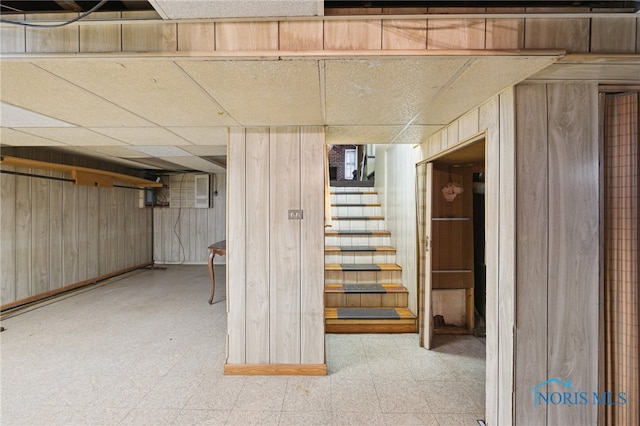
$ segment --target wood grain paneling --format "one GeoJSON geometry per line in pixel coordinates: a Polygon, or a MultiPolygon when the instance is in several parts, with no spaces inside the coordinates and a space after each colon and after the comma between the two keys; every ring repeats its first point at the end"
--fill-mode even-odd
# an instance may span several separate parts
{"type": "MultiPolygon", "coordinates": [[[[590,83],[548,85],[549,185],[549,239],[548,314],[549,327],[548,354],[548,377],[570,378],[576,388],[594,390],[598,388],[598,332],[599,256],[598,158],[597,113],[597,85],[590,83]]],[[[564,408],[550,405],[548,409],[548,424],[592,424],[597,418],[597,405],[584,405],[568,414],[564,408]]]]}
{"type": "Polygon", "coordinates": [[[228,146],[228,160],[227,189],[230,194],[237,194],[230,197],[227,203],[227,224],[228,228],[227,245],[227,319],[228,323],[227,358],[226,364],[245,364],[246,327],[245,322],[246,308],[245,304],[246,290],[246,263],[244,254],[246,249],[246,197],[237,195],[243,194],[247,184],[245,174],[246,167],[245,162],[246,152],[245,129],[233,128],[230,131],[228,146]]]}
{"type": "Polygon", "coordinates": [[[499,261],[498,270],[498,355],[500,364],[498,382],[499,417],[502,423],[510,423],[512,420],[514,403],[513,398],[513,361],[515,354],[514,338],[515,314],[516,232],[516,221],[515,210],[516,206],[515,135],[515,113],[514,88],[509,88],[499,95],[500,112],[499,187],[499,218],[498,257],[499,261]]]}
{"type": "Polygon", "coordinates": [[[426,37],[427,29],[427,20],[382,20],[382,49],[426,49],[427,41],[426,37]]]}
{"type": "MultiPolygon", "coordinates": [[[[0,27],[0,51],[4,53],[22,53],[26,52],[26,29],[27,28],[15,25],[4,25],[0,27]]],[[[14,15],[10,18],[13,20],[20,21],[24,20],[24,15],[14,15]]]]}
{"type": "Polygon", "coordinates": [[[101,250],[100,229],[101,216],[105,216],[100,214],[101,210],[100,205],[100,193],[103,189],[95,188],[90,188],[87,193],[87,200],[86,215],[87,219],[86,242],[86,279],[100,275],[101,250]]]}
{"type": "Polygon", "coordinates": [[[61,283],[74,283],[80,281],[79,274],[79,258],[78,235],[80,212],[78,201],[78,192],[81,187],[68,185],[62,185],[62,278],[61,283]]]}
{"type": "MultiPolygon", "coordinates": [[[[590,19],[586,18],[548,19],[525,19],[525,48],[530,49],[549,48],[566,49],[568,53],[580,53],[589,51],[589,39],[590,19]]],[[[535,12],[538,9],[532,10],[527,11],[535,12]]],[[[545,9],[539,11],[544,13],[545,9]]]]}
{"type": "MultiPolygon", "coordinates": [[[[0,179],[0,284],[0,305],[6,300],[12,301],[16,299],[16,252],[15,248],[16,244],[16,177],[8,174],[3,174],[0,179]]],[[[15,167],[3,166],[1,170],[15,171],[15,167]]]]}
{"type": "Polygon", "coordinates": [[[244,255],[246,259],[246,296],[245,300],[246,312],[246,364],[268,364],[270,359],[269,341],[270,331],[270,284],[269,267],[271,257],[276,261],[279,257],[279,252],[270,251],[270,225],[271,218],[269,194],[270,187],[269,162],[264,160],[269,158],[270,149],[269,128],[254,128],[246,130],[246,144],[247,148],[245,161],[247,186],[244,193],[245,205],[246,226],[245,230],[247,241],[244,255]]]}
{"type": "Polygon", "coordinates": [[[179,23],[177,27],[178,35],[178,51],[206,51],[211,52],[215,50],[215,23],[195,23],[181,24],[179,23]]]}
{"type": "Polygon", "coordinates": [[[485,412],[488,424],[512,423],[510,419],[500,419],[498,415],[501,402],[498,397],[500,368],[499,345],[498,335],[500,330],[498,309],[499,289],[498,283],[499,275],[499,235],[500,177],[499,173],[501,140],[499,124],[500,120],[500,109],[499,98],[496,96],[479,108],[479,129],[486,129],[485,209],[485,237],[486,287],[486,392],[485,412]]]}
{"type": "Polygon", "coordinates": [[[304,50],[323,50],[323,21],[281,21],[279,24],[279,50],[286,50],[297,51],[304,50]]]}
{"type": "Polygon", "coordinates": [[[270,280],[270,362],[277,364],[300,363],[300,318],[301,240],[301,221],[288,219],[288,209],[300,209],[300,153],[299,128],[271,128],[270,139],[270,189],[269,194],[271,234],[269,252],[274,255],[270,260],[269,270],[270,280]]]}
{"type": "Polygon", "coordinates": [[[546,411],[524,402],[531,399],[531,388],[536,384],[547,380],[547,315],[548,227],[548,154],[547,127],[547,105],[546,84],[537,85],[518,85],[516,93],[517,105],[516,168],[518,185],[516,209],[517,235],[517,256],[516,345],[518,349],[515,360],[515,400],[522,402],[515,405],[515,423],[546,425],[546,411]]]}
{"type": "MultiPolygon", "coordinates": [[[[122,52],[152,52],[173,51],[177,51],[177,24],[173,24],[153,23],[154,24],[126,25],[122,25],[122,52]]],[[[154,11],[126,11],[122,13],[122,19],[156,19],[158,14],[154,11]]]]}
{"type": "Polygon", "coordinates": [[[221,51],[266,50],[278,50],[278,22],[222,22],[215,25],[215,40],[216,50],[221,51]]]}
{"type": "Polygon", "coordinates": [[[485,49],[485,19],[430,19],[427,24],[427,49],[485,49]]]}
{"type": "Polygon", "coordinates": [[[320,127],[306,127],[301,130],[301,206],[304,217],[301,223],[301,293],[300,297],[301,327],[301,356],[300,363],[305,364],[325,364],[324,341],[324,263],[318,259],[324,259],[324,154],[324,129],[320,127]]]}
{"type": "MultiPolygon", "coordinates": [[[[26,28],[26,53],[47,52],[79,52],[79,26],[69,25],[64,27],[52,28],[36,28],[30,27],[26,28]]],[[[54,21],[58,22],[68,20],[77,17],[77,13],[60,13],[58,14],[33,14],[29,15],[29,21],[54,21]]]]}
{"type": "Polygon", "coordinates": [[[477,108],[470,111],[464,115],[459,119],[458,132],[458,139],[463,140],[469,137],[478,133],[478,110],[477,108]]]}
{"type": "Polygon", "coordinates": [[[381,37],[382,27],[382,20],[336,20],[334,21],[324,21],[324,49],[331,50],[352,49],[356,50],[360,49],[365,50],[376,50],[381,49],[382,45],[381,37]]]}
{"type": "MultiPolygon", "coordinates": [[[[91,25],[80,26],[79,48],[79,52],[120,52],[122,48],[122,33],[120,24],[114,23],[115,24],[91,25]]],[[[95,12],[83,19],[90,20],[118,20],[121,16],[121,12],[95,12]]]]}
{"type": "MultiPolygon", "coordinates": [[[[524,48],[524,18],[504,19],[497,19],[489,18],[486,23],[486,40],[485,49],[520,49],[524,48]]],[[[524,8],[498,8],[487,8],[487,13],[513,13],[524,12],[524,8]]]]}
{"type": "Polygon", "coordinates": [[[635,44],[636,32],[636,20],[631,19],[609,18],[593,18],[591,21],[591,44],[590,51],[593,53],[603,52],[610,53],[634,53],[636,48],[635,44]]]}

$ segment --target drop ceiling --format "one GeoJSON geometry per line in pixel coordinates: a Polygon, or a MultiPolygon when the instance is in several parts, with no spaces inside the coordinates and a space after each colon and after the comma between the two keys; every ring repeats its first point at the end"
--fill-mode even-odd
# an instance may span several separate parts
{"type": "Polygon", "coordinates": [[[225,58],[221,57],[123,57],[83,58],[79,55],[61,58],[4,59],[0,62],[1,82],[1,136],[3,146],[48,146],[87,155],[105,157],[132,167],[147,168],[170,168],[218,172],[222,170],[219,163],[211,160],[226,154],[227,128],[232,127],[307,125],[326,126],[327,142],[331,144],[403,143],[418,144],[442,127],[495,94],[545,68],[558,58],[557,54],[521,56],[505,54],[501,56],[435,55],[409,57],[378,56],[314,58],[296,57],[225,58]],[[157,160],[155,167],[149,159],[157,160]]]}

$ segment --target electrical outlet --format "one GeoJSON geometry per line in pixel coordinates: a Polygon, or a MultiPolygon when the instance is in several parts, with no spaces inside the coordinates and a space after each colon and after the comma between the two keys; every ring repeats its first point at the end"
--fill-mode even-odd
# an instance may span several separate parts
{"type": "Polygon", "coordinates": [[[303,218],[303,210],[288,210],[288,219],[291,220],[302,220],[303,218]]]}

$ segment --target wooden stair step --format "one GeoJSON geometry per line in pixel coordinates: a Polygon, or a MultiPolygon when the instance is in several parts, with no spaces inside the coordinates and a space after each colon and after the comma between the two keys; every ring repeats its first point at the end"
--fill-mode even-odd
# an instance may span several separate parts
{"type": "Polygon", "coordinates": [[[386,230],[344,230],[327,229],[325,232],[325,236],[334,236],[338,235],[353,236],[386,236],[390,235],[390,231],[386,230]]]}
{"type": "Polygon", "coordinates": [[[402,284],[392,283],[381,283],[383,284],[371,283],[345,284],[325,284],[325,292],[328,293],[397,293],[409,292],[402,284]]]}
{"type": "Polygon", "coordinates": [[[334,203],[336,204],[331,204],[332,207],[379,207],[382,205],[379,203],[334,203]]]}
{"type": "Polygon", "coordinates": [[[352,220],[384,220],[384,216],[334,216],[333,215],[332,220],[343,220],[347,221],[352,220]]]}
{"type": "Polygon", "coordinates": [[[335,253],[344,252],[350,252],[352,251],[357,252],[396,252],[395,248],[390,246],[325,246],[325,252],[335,253]]]}
{"type": "Polygon", "coordinates": [[[325,264],[325,271],[402,271],[402,269],[399,265],[395,264],[354,264],[334,263],[325,264]]]}
{"type": "Polygon", "coordinates": [[[417,328],[416,321],[416,317],[408,308],[325,308],[325,331],[329,333],[405,333],[416,332],[417,328]]]}

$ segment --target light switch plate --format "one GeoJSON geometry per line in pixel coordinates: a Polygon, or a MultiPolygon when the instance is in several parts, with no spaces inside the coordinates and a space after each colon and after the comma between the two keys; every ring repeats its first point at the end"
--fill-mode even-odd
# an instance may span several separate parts
{"type": "Polygon", "coordinates": [[[288,210],[288,219],[291,220],[302,220],[303,218],[303,210],[288,210]]]}

